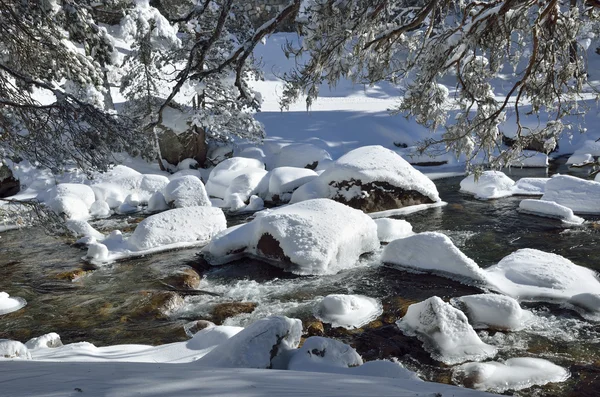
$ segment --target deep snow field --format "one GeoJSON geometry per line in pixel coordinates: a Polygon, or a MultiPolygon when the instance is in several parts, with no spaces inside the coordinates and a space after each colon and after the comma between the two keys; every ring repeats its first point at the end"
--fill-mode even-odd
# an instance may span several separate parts
{"type": "MultiPolygon", "coordinates": [[[[279,111],[280,76],[294,61],[286,60],[279,48],[293,35],[276,34],[256,50],[264,65],[265,81],[254,83],[264,102],[256,118],[264,124],[268,136],[262,145],[235,142],[233,156],[211,169],[192,169],[186,160],[171,174],[159,170],[158,166],[118,154],[115,168],[89,181],[79,169],[56,176],[25,163],[9,164],[24,188],[13,200],[36,198],[57,213],[64,213],[73,238],[44,237],[40,230],[18,229],[12,219],[0,224],[0,344],[0,396],[261,395],[378,396],[472,396],[516,391],[522,395],[587,395],[600,384],[600,285],[597,260],[600,213],[600,174],[593,176],[600,153],[600,113],[592,100],[585,118],[586,134],[565,135],[551,156],[528,152],[519,167],[486,172],[477,179],[466,174],[464,161],[445,154],[441,157],[413,156],[416,143],[431,134],[413,121],[387,113],[398,102],[398,88],[385,84],[365,88],[344,82],[323,94],[308,112],[300,102],[287,111],[279,111]],[[401,210],[363,211],[342,204],[369,198],[357,180],[417,192],[401,210]],[[127,311],[148,290],[170,291],[158,317],[142,308],[137,319],[127,311]],[[162,280],[166,269],[192,268],[201,280],[185,291],[169,289],[162,280]],[[219,303],[255,302],[253,309],[216,320],[210,314],[219,303]],[[199,331],[188,326],[201,318],[215,321],[199,331]],[[323,337],[308,329],[312,320],[324,326],[323,337]],[[386,350],[385,338],[405,345],[386,350]],[[445,162],[437,166],[411,166],[432,161],[445,162]]],[[[511,85],[502,80],[493,82],[498,95],[511,85]]]]}

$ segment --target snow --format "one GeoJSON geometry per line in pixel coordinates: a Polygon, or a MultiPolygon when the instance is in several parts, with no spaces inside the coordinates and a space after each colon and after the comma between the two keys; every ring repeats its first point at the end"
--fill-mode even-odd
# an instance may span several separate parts
{"type": "Polygon", "coordinates": [[[86,257],[94,263],[105,263],[125,258],[139,256],[172,249],[203,245],[207,243],[212,237],[226,228],[226,219],[221,209],[212,207],[203,207],[198,206],[174,209],[150,216],[139,223],[132,235],[125,240],[117,230],[100,243],[90,243],[86,257]]]}
{"type": "MultiPolygon", "coordinates": [[[[162,192],[165,200],[167,204],[176,208],[192,207],[197,206],[211,206],[205,187],[201,180],[194,176],[186,175],[172,180],[165,186],[162,192]]],[[[157,204],[162,204],[158,198],[154,199],[160,202],[157,204]]]]}
{"type": "Polygon", "coordinates": [[[302,275],[319,274],[332,274],[355,265],[361,254],[376,250],[379,246],[376,223],[362,212],[328,199],[315,199],[271,210],[260,212],[251,222],[231,228],[215,237],[204,250],[206,258],[214,265],[226,263],[240,256],[240,250],[245,254],[258,256],[267,260],[269,255],[264,253],[257,247],[262,235],[268,234],[278,241],[281,249],[292,263],[286,263],[280,260],[275,263],[294,273],[302,275]]]}
{"type": "MultiPolygon", "coordinates": [[[[223,343],[216,347],[195,363],[201,366],[207,366],[215,368],[278,368],[278,362],[290,351],[298,346],[302,333],[302,324],[300,320],[279,316],[273,316],[256,321],[223,343]]],[[[287,363],[283,363],[278,369],[284,369],[287,363]]]]}
{"type": "Polygon", "coordinates": [[[524,150],[520,156],[510,162],[509,166],[513,167],[530,168],[547,168],[549,164],[548,163],[548,157],[546,154],[534,151],[524,150]]]}
{"type": "Polygon", "coordinates": [[[549,178],[522,178],[517,181],[512,190],[514,195],[543,195],[544,193],[546,183],[551,179],[549,178]]]}
{"type": "Polygon", "coordinates": [[[26,342],[25,345],[29,350],[43,349],[50,348],[55,348],[63,346],[60,336],[56,333],[50,333],[41,336],[33,338],[26,342]]]}
{"type": "Polygon", "coordinates": [[[476,262],[469,258],[457,248],[447,236],[438,232],[425,232],[392,241],[384,249],[381,257],[382,262],[427,272],[441,273],[449,277],[462,281],[466,279],[470,282],[485,283],[486,277],[484,271],[480,269],[476,262]]]}
{"type": "Polygon", "coordinates": [[[317,173],[310,169],[284,166],[276,168],[269,172],[268,181],[268,192],[263,196],[268,200],[272,200],[273,196],[276,195],[283,201],[288,201],[291,197],[291,193],[299,187],[313,180],[318,177],[317,173]],[[290,197],[284,197],[285,194],[290,197]]]}
{"type": "Polygon", "coordinates": [[[92,227],[88,222],[80,220],[67,220],[65,224],[70,231],[77,237],[81,236],[86,237],[92,237],[99,240],[104,239],[104,235],[92,227]]]}
{"type": "Polygon", "coordinates": [[[206,190],[209,196],[225,199],[226,195],[226,190],[234,179],[240,175],[250,172],[253,170],[264,170],[265,166],[261,161],[254,159],[239,157],[235,157],[233,158],[227,159],[218,164],[209,174],[208,182],[206,184],[206,190]]]}
{"type": "Polygon", "coordinates": [[[476,197],[475,198],[483,200],[494,199],[510,196],[514,193],[512,190],[515,182],[505,174],[499,171],[484,171],[478,178],[473,174],[466,177],[460,184],[460,191],[472,194],[476,197]]]}
{"type": "Polygon", "coordinates": [[[566,164],[576,166],[583,166],[585,165],[594,163],[595,161],[592,155],[588,153],[575,153],[569,157],[566,164]]]}
{"type": "Polygon", "coordinates": [[[90,208],[91,206],[96,200],[94,192],[89,186],[83,184],[63,183],[55,186],[38,195],[37,200],[41,202],[49,202],[60,197],[70,196],[71,197],[77,198],[85,204],[86,208],[90,208]]]}
{"type": "Polygon", "coordinates": [[[244,210],[251,196],[256,194],[259,185],[267,175],[267,171],[263,169],[257,168],[248,170],[246,173],[239,175],[233,179],[227,188],[224,195],[225,205],[227,207],[232,211],[244,210]]]}
{"type": "Polygon", "coordinates": [[[151,213],[163,211],[169,209],[169,205],[168,205],[164,196],[162,192],[155,192],[150,198],[148,202],[147,211],[151,213]]]}
{"type": "MultiPolygon", "coordinates": [[[[343,368],[354,367],[362,365],[363,361],[360,355],[351,346],[335,340],[322,337],[314,336],[306,339],[301,348],[296,351],[291,358],[288,365],[288,370],[312,371],[320,367],[334,367],[343,368]]],[[[322,373],[327,371],[318,371],[322,373]]]]}
{"type": "Polygon", "coordinates": [[[583,293],[597,293],[600,289],[600,282],[593,270],[576,265],[569,260],[561,256],[533,249],[521,249],[503,258],[498,264],[492,266],[486,270],[488,282],[498,291],[519,300],[537,300],[564,301],[569,300],[572,296],[583,293]]]}
{"type": "Polygon", "coordinates": [[[321,300],[315,308],[315,317],[325,323],[331,324],[334,327],[342,327],[348,329],[359,328],[376,319],[383,311],[381,303],[376,299],[360,295],[351,295],[333,294],[327,296],[321,300]]]}
{"type": "Polygon", "coordinates": [[[424,301],[410,305],[405,316],[396,322],[397,326],[406,334],[410,336],[417,336],[424,344],[424,348],[431,354],[433,358],[446,364],[451,365],[471,360],[478,361],[493,357],[497,352],[496,348],[481,341],[477,334],[469,323],[464,313],[445,302],[436,295],[424,301]]]}
{"type": "Polygon", "coordinates": [[[468,295],[453,299],[451,303],[463,311],[468,317],[470,322],[475,329],[488,328],[499,330],[510,330],[512,331],[521,329],[525,326],[532,320],[533,314],[527,310],[523,310],[515,299],[507,296],[495,294],[478,294],[476,295],[468,295]]]}
{"type": "Polygon", "coordinates": [[[100,200],[96,200],[90,207],[89,212],[92,217],[97,218],[102,218],[110,216],[111,212],[110,206],[109,206],[107,202],[100,200]]]}
{"type": "Polygon", "coordinates": [[[509,390],[522,390],[537,385],[543,385],[553,382],[562,382],[568,379],[570,375],[567,369],[556,365],[549,361],[543,359],[526,357],[520,357],[516,358],[511,358],[503,362],[467,363],[460,365],[454,369],[454,378],[467,379],[470,386],[479,390],[487,390],[499,393],[505,392],[509,390]]]}
{"type": "Polygon", "coordinates": [[[0,291],[0,315],[7,314],[19,310],[24,307],[27,303],[23,298],[17,297],[11,297],[7,292],[0,291]]]}
{"type": "Polygon", "coordinates": [[[284,147],[274,156],[274,160],[271,168],[287,167],[304,168],[311,166],[318,162],[318,167],[321,168],[332,160],[331,156],[327,151],[312,144],[302,143],[297,144],[291,144],[284,147]]]}
{"type": "Polygon", "coordinates": [[[413,232],[412,225],[408,222],[404,220],[395,219],[387,218],[374,219],[377,226],[378,239],[382,242],[390,242],[394,240],[410,236],[414,234],[413,232]]]}
{"type": "Polygon", "coordinates": [[[553,201],[563,206],[570,208],[574,213],[589,214],[600,214],[600,182],[584,180],[579,178],[565,175],[556,175],[547,182],[542,200],[553,201]]]}
{"type": "Polygon", "coordinates": [[[579,312],[581,312],[584,318],[593,321],[600,321],[600,293],[597,292],[595,293],[588,292],[575,295],[570,298],[568,302],[578,308],[584,310],[579,312]]]}
{"type": "Polygon", "coordinates": [[[519,205],[519,211],[530,214],[553,218],[557,218],[568,224],[582,224],[585,219],[574,215],[571,209],[551,201],[526,199],[521,201],[519,205]]]}
{"type": "Polygon", "coordinates": [[[4,339],[0,339],[0,362],[4,359],[24,359],[28,360],[32,358],[26,346],[20,342],[11,340],[4,339]]]}
{"type": "Polygon", "coordinates": [[[90,218],[90,215],[88,207],[82,200],[75,196],[70,195],[58,196],[44,203],[54,212],[59,215],[63,216],[67,219],[78,220],[86,220],[90,218]]]}

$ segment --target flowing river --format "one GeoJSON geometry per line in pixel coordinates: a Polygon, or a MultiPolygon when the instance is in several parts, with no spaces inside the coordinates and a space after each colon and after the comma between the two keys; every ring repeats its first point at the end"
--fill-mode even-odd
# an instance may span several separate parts
{"type": "MultiPolygon", "coordinates": [[[[382,265],[378,253],[364,257],[356,267],[332,276],[298,277],[254,260],[242,260],[220,267],[209,267],[197,255],[198,249],[180,250],[124,261],[98,268],[86,264],[81,258],[86,253],[69,238],[47,236],[41,229],[22,229],[0,233],[0,290],[27,300],[28,304],[23,310],[0,317],[0,337],[22,341],[51,332],[59,333],[64,344],[86,340],[99,346],[124,343],[159,344],[187,340],[186,330],[197,320],[204,319],[230,325],[244,325],[269,314],[284,314],[302,319],[306,325],[313,320],[312,309],[319,298],[332,293],[362,294],[381,299],[384,304],[384,313],[380,318],[362,329],[349,331],[324,327],[325,334],[353,345],[366,360],[397,357],[405,366],[422,374],[426,379],[452,383],[451,370],[430,358],[418,340],[404,336],[393,324],[407,305],[436,295],[446,299],[482,291],[441,277],[405,272],[382,265]],[[193,291],[178,286],[194,284],[193,291]],[[239,301],[253,304],[238,305],[239,301]]],[[[583,216],[588,222],[578,227],[566,227],[558,220],[522,214],[517,211],[521,196],[481,202],[458,191],[462,176],[435,180],[441,197],[449,205],[402,217],[412,224],[415,232],[438,231],[447,234],[462,251],[483,267],[488,267],[519,248],[534,248],[562,255],[577,264],[600,271],[600,217],[583,216]]],[[[524,396],[594,396],[600,386],[600,324],[586,321],[575,312],[559,305],[533,303],[522,305],[536,314],[536,321],[524,330],[516,332],[479,332],[485,342],[499,346],[498,359],[527,356],[544,358],[571,370],[571,378],[564,383],[531,388],[517,393],[524,396]]],[[[139,219],[117,217],[93,223],[97,228],[131,230],[139,219]]],[[[547,177],[545,170],[525,170],[514,169],[504,171],[514,179],[526,176],[547,177]]],[[[568,169],[562,164],[549,171],[585,175],[590,169],[568,169]]],[[[244,218],[232,217],[229,224],[244,222],[244,218]]]]}

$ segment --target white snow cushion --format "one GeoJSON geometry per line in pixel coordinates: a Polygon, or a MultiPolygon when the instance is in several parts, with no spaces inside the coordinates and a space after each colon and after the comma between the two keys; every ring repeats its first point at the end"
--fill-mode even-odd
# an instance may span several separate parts
{"type": "Polygon", "coordinates": [[[496,348],[481,341],[479,337],[469,323],[464,313],[441,300],[438,296],[434,296],[422,302],[410,305],[405,316],[395,324],[406,334],[410,336],[417,336],[424,344],[424,348],[431,354],[433,358],[446,364],[451,365],[471,360],[476,361],[483,360],[494,356],[497,352],[496,348]]]}
{"type": "Polygon", "coordinates": [[[13,358],[22,359],[31,359],[31,355],[27,348],[23,343],[16,341],[5,339],[0,339],[0,359],[4,358],[15,359],[13,358]]]}
{"type": "Polygon", "coordinates": [[[55,214],[64,215],[67,219],[76,220],[86,220],[90,218],[89,208],[84,201],[75,196],[69,195],[54,197],[45,203],[55,214]]]}
{"type": "Polygon", "coordinates": [[[211,206],[205,187],[201,180],[194,176],[190,175],[186,175],[172,180],[164,187],[163,192],[164,197],[167,203],[177,208],[200,206],[211,206]]]}
{"type": "Polygon", "coordinates": [[[588,153],[575,153],[569,157],[566,164],[569,165],[582,166],[588,164],[594,163],[594,159],[592,155],[588,153]]]}
{"type": "Polygon", "coordinates": [[[361,254],[373,251],[379,247],[376,224],[371,218],[362,212],[328,199],[316,199],[258,213],[255,219],[250,222],[230,229],[214,238],[204,250],[210,262],[216,265],[225,263],[235,258],[231,254],[240,250],[247,254],[265,257],[257,246],[263,236],[268,235],[276,240],[284,254],[292,262],[286,264],[279,261],[275,263],[297,274],[305,275],[316,274],[332,274],[356,264],[361,254]]]}
{"type": "Polygon", "coordinates": [[[88,186],[83,184],[67,183],[61,183],[41,193],[37,196],[37,200],[41,202],[48,202],[58,198],[67,196],[79,199],[81,201],[85,204],[87,210],[96,200],[93,189],[88,186]]]}
{"type": "Polygon", "coordinates": [[[334,327],[342,327],[348,329],[358,328],[376,319],[382,312],[382,304],[376,299],[360,295],[353,295],[331,294],[322,299],[317,305],[315,309],[315,317],[325,323],[329,323],[334,327]]]}
{"type": "Polygon", "coordinates": [[[25,345],[29,350],[41,349],[50,348],[55,348],[63,346],[60,336],[56,333],[49,333],[38,337],[33,338],[26,342],[25,345]]]}
{"type": "Polygon", "coordinates": [[[413,235],[412,225],[408,222],[404,220],[395,219],[387,218],[374,219],[377,226],[378,237],[381,242],[390,242],[394,240],[407,237],[413,235]]]}
{"type": "Polygon", "coordinates": [[[312,167],[316,162],[320,166],[331,161],[331,156],[327,151],[314,145],[304,143],[306,144],[291,144],[282,148],[276,156],[274,161],[273,168],[284,167],[291,167],[304,168],[308,166],[312,167]]]}
{"type": "Polygon", "coordinates": [[[537,385],[544,385],[551,382],[563,382],[569,378],[569,373],[566,369],[556,365],[544,359],[523,357],[509,359],[504,362],[466,363],[459,366],[454,369],[454,378],[466,383],[471,387],[480,390],[486,390],[501,393],[510,390],[519,390],[528,388],[537,385]]]}
{"type": "Polygon", "coordinates": [[[254,159],[239,157],[236,157],[225,160],[220,163],[210,172],[208,181],[206,184],[206,190],[209,196],[225,199],[227,189],[233,180],[239,175],[250,172],[253,169],[264,170],[264,165],[261,161],[254,159]]]}
{"type": "Polygon", "coordinates": [[[468,176],[460,182],[460,191],[472,194],[476,197],[475,198],[484,200],[493,199],[510,196],[513,194],[512,190],[515,183],[512,179],[507,176],[502,172],[498,171],[484,171],[477,180],[474,174],[468,176]]]}
{"type": "Polygon", "coordinates": [[[335,340],[322,337],[315,336],[307,338],[302,346],[297,350],[290,359],[287,369],[294,370],[320,372],[327,367],[332,367],[345,368],[359,366],[363,364],[362,358],[351,346],[335,340]]]}
{"type": "Polygon", "coordinates": [[[600,214],[600,182],[590,181],[566,175],[560,175],[552,178],[546,185],[544,194],[541,200],[553,201],[572,210],[576,213],[589,214],[600,214]]]}
{"type": "Polygon", "coordinates": [[[522,178],[517,181],[512,190],[514,195],[543,195],[544,193],[546,183],[551,179],[549,178],[522,178]]]}
{"type": "Polygon", "coordinates": [[[317,173],[311,169],[291,167],[279,167],[272,170],[269,174],[268,195],[267,199],[270,199],[274,195],[281,195],[285,193],[292,193],[294,190],[303,185],[318,177],[317,173]]]}
{"type": "Polygon", "coordinates": [[[17,297],[11,297],[8,293],[4,292],[0,292],[0,315],[7,314],[18,310],[24,307],[27,303],[23,298],[17,297]]]}
{"type": "Polygon", "coordinates": [[[522,212],[530,214],[559,219],[566,223],[575,224],[583,224],[584,219],[575,215],[571,209],[561,205],[552,201],[527,199],[520,202],[519,209],[522,212]]]}
{"type": "Polygon", "coordinates": [[[246,172],[234,178],[226,189],[224,197],[226,207],[233,211],[239,210],[245,207],[247,202],[251,196],[255,194],[258,186],[268,173],[265,169],[254,168],[256,169],[250,169],[246,172]]]}
{"type": "Polygon", "coordinates": [[[433,272],[440,272],[447,276],[463,281],[463,279],[485,283],[485,274],[475,261],[468,257],[458,249],[446,235],[436,232],[424,232],[390,242],[384,249],[382,256],[382,262],[407,267],[422,271],[433,272]]]}
{"type": "Polygon", "coordinates": [[[495,294],[478,294],[476,295],[470,295],[452,299],[452,303],[463,310],[469,319],[472,325],[475,329],[486,328],[505,330],[518,330],[523,328],[533,318],[533,314],[527,310],[523,310],[515,299],[507,296],[495,294]]]}

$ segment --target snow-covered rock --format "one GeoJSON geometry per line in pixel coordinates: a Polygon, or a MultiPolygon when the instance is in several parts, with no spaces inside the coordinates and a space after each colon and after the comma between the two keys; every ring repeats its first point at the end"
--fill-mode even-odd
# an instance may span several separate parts
{"type": "Polygon", "coordinates": [[[88,222],[80,220],[67,220],[66,223],[67,228],[77,237],[81,236],[86,237],[92,237],[99,240],[103,239],[105,236],[101,233],[92,227],[88,222]]]}
{"type": "Polygon", "coordinates": [[[315,169],[319,166],[321,167],[330,162],[332,158],[327,151],[314,145],[305,143],[298,144],[291,144],[284,147],[279,151],[275,157],[272,168],[285,167],[308,168],[315,169]]]}
{"type": "Polygon", "coordinates": [[[243,174],[258,170],[264,170],[264,164],[259,160],[241,157],[235,157],[223,161],[216,166],[210,173],[209,178],[206,184],[206,190],[209,196],[225,199],[227,189],[235,178],[243,174]]]}
{"type": "Polygon", "coordinates": [[[480,361],[494,356],[497,352],[496,348],[483,342],[469,323],[465,314],[439,298],[435,296],[421,302],[410,305],[405,316],[399,320],[396,324],[405,334],[418,337],[424,344],[424,348],[429,351],[433,358],[446,364],[451,365],[467,361],[480,361]]]}
{"type": "Polygon", "coordinates": [[[380,146],[365,146],[351,151],[338,159],[329,166],[315,179],[297,189],[292,196],[291,203],[317,198],[330,198],[366,212],[377,212],[405,207],[412,205],[428,203],[435,203],[441,201],[434,183],[395,152],[380,146]]]}
{"type": "Polygon", "coordinates": [[[514,195],[531,195],[535,196],[544,194],[545,187],[546,183],[551,179],[549,178],[520,178],[513,187],[512,191],[514,195]]]}
{"type": "Polygon", "coordinates": [[[573,224],[581,224],[585,221],[582,217],[575,216],[571,209],[552,201],[527,199],[520,202],[519,211],[530,214],[553,218],[559,219],[566,223],[573,224]]]}
{"type": "Polygon", "coordinates": [[[63,183],[55,186],[41,193],[37,196],[37,200],[41,202],[47,202],[62,197],[68,196],[76,198],[83,202],[88,210],[96,200],[94,192],[90,186],[82,184],[63,183]]]}
{"type": "Polygon", "coordinates": [[[152,213],[153,212],[157,212],[164,211],[170,208],[162,192],[155,192],[150,198],[148,202],[147,211],[152,213]]]}
{"type": "Polygon", "coordinates": [[[475,329],[488,328],[500,330],[518,330],[522,328],[532,319],[533,315],[531,312],[522,309],[516,300],[507,296],[495,294],[478,294],[476,295],[470,295],[452,299],[452,303],[464,312],[475,329]]]}
{"type": "Polygon", "coordinates": [[[41,336],[33,338],[26,342],[25,345],[29,350],[41,349],[46,348],[57,348],[63,346],[60,336],[56,333],[50,333],[41,336]]]}
{"type": "Polygon", "coordinates": [[[52,211],[61,216],[63,216],[67,219],[78,220],[86,220],[90,218],[90,215],[88,207],[84,201],[75,196],[66,195],[64,196],[59,196],[51,199],[45,203],[52,211]]]}
{"type": "Polygon", "coordinates": [[[299,187],[313,180],[319,176],[315,171],[306,168],[288,167],[278,167],[269,172],[267,179],[268,185],[263,191],[259,192],[264,199],[268,201],[283,202],[288,202],[291,198],[292,193],[299,187]]]}
{"type": "Polygon", "coordinates": [[[31,355],[26,346],[20,342],[6,339],[0,339],[0,359],[4,358],[13,359],[31,359],[31,355]]]}
{"type": "Polygon", "coordinates": [[[528,388],[537,385],[543,385],[553,382],[563,382],[569,378],[569,372],[564,368],[556,365],[544,359],[523,357],[509,359],[504,362],[492,362],[478,363],[474,362],[466,363],[454,368],[453,378],[460,384],[480,390],[486,390],[501,393],[511,390],[519,390],[528,388]]]}
{"type": "Polygon", "coordinates": [[[117,208],[126,202],[127,197],[131,195],[137,197],[138,205],[146,205],[153,194],[158,191],[162,191],[166,187],[169,182],[169,178],[163,175],[149,174],[142,174],[126,166],[119,165],[107,173],[102,175],[91,187],[95,194],[96,200],[105,201],[111,209],[117,208]]]}
{"type": "Polygon", "coordinates": [[[586,318],[595,321],[600,321],[600,292],[592,293],[594,292],[588,292],[575,295],[570,298],[568,302],[578,308],[583,309],[582,315],[586,318]]]}
{"type": "Polygon", "coordinates": [[[289,361],[287,369],[291,370],[295,370],[319,372],[327,372],[320,369],[323,367],[336,367],[345,368],[359,366],[363,364],[363,360],[356,350],[350,346],[341,342],[327,338],[315,336],[307,338],[303,345],[295,352],[289,361]]]}
{"type": "Polygon", "coordinates": [[[95,184],[91,186],[91,187],[94,192],[97,201],[106,202],[111,210],[117,208],[124,202],[127,195],[127,190],[120,186],[116,184],[108,182],[104,182],[102,183],[95,184]]]}
{"type": "Polygon", "coordinates": [[[568,165],[579,166],[583,166],[589,164],[591,164],[595,162],[594,157],[589,153],[575,153],[569,157],[566,163],[568,165]]]}
{"type": "Polygon", "coordinates": [[[8,293],[0,291],[0,315],[7,314],[19,310],[24,307],[27,303],[23,298],[17,297],[11,297],[8,293]]]}
{"type": "Polygon", "coordinates": [[[358,328],[376,319],[383,312],[381,303],[376,299],[360,295],[351,295],[333,294],[325,297],[318,303],[315,309],[315,316],[324,323],[328,323],[335,327],[342,327],[348,329],[358,328]]]}
{"type": "Polygon", "coordinates": [[[314,274],[333,274],[342,269],[354,266],[363,253],[373,251],[379,247],[377,236],[377,226],[371,218],[362,212],[328,199],[315,199],[258,213],[255,219],[248,223],[234,227],[215,237],[203,251],[208,261],[216,265],[225,263],[245,255],[257,256],[297,274],[305,275],[314,274]]]}
{"type": "Polygon", "coordinates": [[[548,163],[548,156],[544,153],[528,150],[524,150],[521,155],[517,158],[511,161],[509,165],[513,167],[532,168],[547,168],[549,164],[548,163]]]}
{"type": "Polygon", "coordinates": [[[104,218],[110,216],[111,212],[111,211],[110,207],[107,202],[100,200],[96,200],[91,206],[89,210],[89,212],[92,217],[99,218],[104,218]]]}
{"type": "Polygon", "coordinates": [[[591,214],[600,214],[600,182],[590,181],[566,175],[556,175],[547,182],[542,200],[553,201],[563,206],[570,208],[574,213],[591,214]]]}
{"type": "Polygon", "coordinates": [[[256,168],[254,169],[250,169],[245,173],[239,175],[233,179],[227,188],[224,195],[225,205],[227,207],[232,211],[237,211],[246,207],[251,196],[256,194],[258,186],[267,174],[267,170],[256,168]]]}
{"type": "Polygon", "coordinates": [[[390,242],[384,249],[382,256],[382,262],[411,268],[421,271],[438,273],[462,281],[466,278],[471,282],[485,283],[486,277],[484,272],[474,261],[459,250],[446,235],[436,232],[424,232],[390,242]]]}
{"type": "Polygon", "coordinates": [[[164,188],[163,191],[164,198],[168,205],[175,208],[179,208],[201,206],[211,206],[205,187],[201,180],[194,176],[188,175],[171,180],[164,188]]]}
{"type": "Polygon", "coordinates": [[[378,237],[381,242],[390,242],[394,240],[404,238],[413,235],[412,225],[408,222],[404,220],[395,219],[387,218],[380,218],[374,220],[377,225],[377,229],[378,237]]]}
{"type": "Polygon", "coordinates": [[[504,294],[520,300],[536,300],[565,301],[578,294],[585,293],[597,293],[600,289],[600,282],[593,270],[576,265],[568,259],[558,255],[533,249],[521,249],[503,258],[498,264],[492,266],[486,270],[488,282],[496,289],[504,294]]]}
{"type": "Polygon", "coordinates": [[[289,354],[291,350],[297,348],[302,334],[302,325],[301,320],[275,316],[256,321],[226,341],[216,347],[196,362],[202,366],[236,368],[276,368],[283,369],[287,364],[285,357],[289,354]]]}
{"type": "Polygon", "coordinates": [[[500,198],[510,196],[514,193],[512,190],[515,182],[505,174],[499,171],[485,171],[478,178],[477,180],[474,174],[468,176],[460,182],[460,191],[472,194],[476,197],[475,198],[484,200],[500,198]]]}

